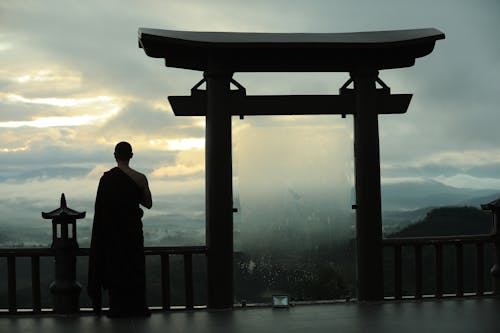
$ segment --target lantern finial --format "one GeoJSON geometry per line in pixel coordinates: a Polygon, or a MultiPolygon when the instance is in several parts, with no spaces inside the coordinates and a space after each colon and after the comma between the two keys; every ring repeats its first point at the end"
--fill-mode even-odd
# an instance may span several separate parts
{"type": "Polygon", "coordinates": [[[67,208],[66,200],[65,198],[65,194],[63,193],[61,194],[61,198],[60,202],[61,200],[60,207],[63,208],[67,208]]]}

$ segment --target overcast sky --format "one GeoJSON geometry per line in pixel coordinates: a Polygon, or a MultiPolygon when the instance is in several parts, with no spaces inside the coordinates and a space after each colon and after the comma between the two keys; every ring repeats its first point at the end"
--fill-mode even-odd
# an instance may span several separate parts
{"type": "MultiPolygon", "coordinates": [[[[380,116],[382,177],[384,182],[432,179],[457,187],[500,188],[499,112],[500,108],[500,1],[443,0],[439,1],[314,1],[176,1],[170,0],[148,1],[17,1],[1,0],[0,8],[0,195],[4,198],[57,198],[64,191],[71,197],[93,198],[100,174],[113,166],[112,151],[117,141],[128,140],[133,144],[135,152],[134,166],[148,175],[154,195],[203,191],[204,181],[204,118],[175,118],[166,99],[170,95],[187,95],[191,87],[201,79],[202,73],[164,67],[162,60],[147,57],[137,44],[137,29],[141,27],[181,30],[270,32],[340,32],[435,27],[446,33],[446,39],[437,42],[433,53],[416,61],[412,68],[382,71],[380,76],[394,93],[414,93],[407,115],[380,116]]],[[[253,128],[263,135],[255,137],[255,146],[264,145],[263,139],[278,142],[288,135],[293,143],[305,133],[319,133],[314,139],[314,144],[327,146],[329,154],[336,154],[338,165],[319,163],[318,172],[328,173],[337,168],[344,174],[352,168],[352,118],[332,117],[260,118],[234,119],[235,141],[253,128]],[[344,143],[332,145],[331,140],[344,143]]],[[[238,74],[234,77],[246,87],[248,94],[338,93],[338,89],[348,77],[346,73],[288,74],[238,74]]],[[[317,156],[296,144],[297,151],[288,151],[289,161],[303,155],[310,159],[321,158],[325,153],[325,147],[319,147],[317,156]]],[[[250,149],[246,140],[245,164],[259,158],[259,149],[250,149]]]]}

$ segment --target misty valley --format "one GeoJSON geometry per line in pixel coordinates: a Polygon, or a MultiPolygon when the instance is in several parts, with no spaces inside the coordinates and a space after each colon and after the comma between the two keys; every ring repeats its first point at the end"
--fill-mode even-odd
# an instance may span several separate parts
{"type": "MultiPolygon", "coordinates": [[[[356,297],[355,286],[355,215],[353,211],[338,206],[327,193],[284,188],[279,195],[272,193],[253,198],[237,198],[238,212],[234,216],[234,261],[235,303],[268,303],[272,294],[287,294],[297,301],[347,299],[356,297]]],[[[453,197],[459,201],[445,208],[451,191],[456,189],[431,183],[426,192],[419,183],[422,194],[431,192],[436,203],[442,203],[441,207],[426,206],[415,209],[405,209],[406,196],[391,197],[393,188],[384,186],[383,191],[391,201],[384,204],[395,209],[383,212],[384,226],[384,237],[409,237],[488,233],[491,227],[491,215],[478,209],[478,204],[488,202],[499,197],[497,192],[457,189],[453,197]],[[441,192],[443,201],[438,200],[441,192]]],[[[160,197],[155,204],[159,207],[176,207],[144,216],[145,246],[185,246],[204,245],[204,196],[200,195],[160,197]]],[[[47,211],[55,207],[41,207],[37,204],[22,200],[17,207],[12,201],[0,225],[0,247],[49,247],[52,239],[50,221],[41,220],[40,211],[47,211]]],[[[147,279],[148,301],[151,305],[160,305],[160,261],[158,256],[147,256],[147,279]]],[[[31,300],[31,278],[29,258],[20,258],[17,265],[18,304],[29,307],[31,300]]],[[[183,261],[181,256],[173,255],[170,267],[172,305],[184,303],[183,261]]],[[[206,278],[205,259],[203,255],[193,255],[194,300],[195,304],[206,304],[206,278]]],[[[71,208],[88,210],[87,218],[77,222],[79,246],[84,248],[89,246],[92,216],[92,201],[74,200],[69,202],[71,208]]],[[[49,285],[53,279],[54,269],[53,258],[41,258],[42,305],[50,306],[49,285]]],[[[474,290],[474,248],[465,246],[464,251],[464,290],[474,290]]],[[[410,249],[403,248],[403,275],[408,282],[403,285],[403,292],[411,294],[414,257],[410,249]]],[[[393,255],[386,251],[384,257],[385,295],[393,295],[393,255]]],[[[448,289],[453,290],[454,275],[445,273],[453,268],[453,249],[444,249],[445,275],[449,282],[448,289]]],[[[87,279],[87,257],[77,257],[77,280],[85,287],[87,279]]],[[[7,307],[7,279],[0,279],[0,307],[7,307]]],[[[432,271],[425,271],[423,285],[424,293],[433,293],[432,271]]],[[[414,203],[424,203],[429,194],[418,197],[418,190],[407,184],[406,193],[412,193],[414,203]]],[[[433,267],[434,253],[431,249],[423,249],[424,267],[433,267]]],[[[491,266],[493,249],[485,248],[486,267],[491,266]]],[[[6,258],[0,258],[0,275],[7,276],[6,258]]],[[[82,306],[90,306],[84,287],[82,294],[82,306]]],[[[401,191],[402,184],[396,190],[401,191]]]]}

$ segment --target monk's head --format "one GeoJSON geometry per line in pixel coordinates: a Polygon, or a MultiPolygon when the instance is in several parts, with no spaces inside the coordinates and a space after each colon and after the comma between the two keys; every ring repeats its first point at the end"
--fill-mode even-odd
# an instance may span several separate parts
{"type": "Polygon", "coordinates": [[[114,155],[117,161],[129,161],[132,157],[133,156],[132,147],[128,142],[119,142],[115,147],[114,155]]]}

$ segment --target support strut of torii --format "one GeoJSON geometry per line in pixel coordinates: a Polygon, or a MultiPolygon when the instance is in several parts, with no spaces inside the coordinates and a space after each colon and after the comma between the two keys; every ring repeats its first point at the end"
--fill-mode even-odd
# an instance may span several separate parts
{"type": "Polygon", "coordinates": [[[406,113],[412,94],[391,94],[389,89],[378,76],[379,70],[414,66],[415,59],[431,53],[437,40],[446,38],[442,32],[434,28],[390,31],[347,33],[250,33],[177,31],[139,28],[139,45],[149,57],[165,58],[165,66],[203,71],[203,80],[193,87],[190,96],[170,96],[169,100],[176,116],[206,116],[206,228],[208,299],[208,308],[229,308],[233,306],[233,236],[231,116],[274,115],[351,114],[354,119],[354,140],[356,211],[356,279],[358,300],[374,301],[383,299],[382,236],[378,114],[406,113]],[[337,95],[247,96],[244,88],[231,77],[236,72],[348,72],[351,76],[337,95]],[[198,89],[204,80],[207,90],[198,89]],[[237,86],[237,90],[230,90],[230,84],[237,86]]]}

